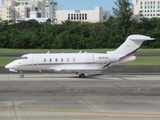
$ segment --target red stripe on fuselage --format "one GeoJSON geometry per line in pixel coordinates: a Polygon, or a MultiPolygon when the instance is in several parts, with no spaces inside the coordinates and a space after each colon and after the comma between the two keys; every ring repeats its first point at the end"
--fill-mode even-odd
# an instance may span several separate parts
{"type": "Polygon", "coordinates": [[[119,57],[119,61],[121,61],[130,57],[136,54],[137,48],[136,50],[120,58],[119,57]]]}
{"type": "Polygon", "coordinates": [[[97,64],[99,63],[91,62],[86,62],[82,63],[78,62],[80,63],[44,63],[30,64],[25,64],[20,66],[32,66],[39,65],[37,66],[50,65],[69,65],[82,64],[97,64]]]}

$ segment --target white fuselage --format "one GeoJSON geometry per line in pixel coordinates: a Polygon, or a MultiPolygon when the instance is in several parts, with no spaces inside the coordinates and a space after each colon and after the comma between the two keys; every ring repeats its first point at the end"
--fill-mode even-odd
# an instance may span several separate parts
{"type": "Polygon", "coordinates": [[[72,70],[76,71],[81,70],[100,70],[109,66],[105,66],[108,65],[112,62],[120,61],[118,57],[114,57],[110,55],[106,54],[94,53],[58,53],[54,54],[50,53],[46,54],[42,53],[44,54],[28,54],[24,55],[18,59],[6,65],[6,68],[10,68],[10,69],[26,71],[31,70],[49,70],[60,71],[65,70],[63,71],[72,70]]]}

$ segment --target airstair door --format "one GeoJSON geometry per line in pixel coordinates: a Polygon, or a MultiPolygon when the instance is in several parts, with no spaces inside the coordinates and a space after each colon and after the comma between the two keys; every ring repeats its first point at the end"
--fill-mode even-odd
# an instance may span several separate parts
{"type": "Polygon", "coordinates": [[[38,56],[34,55],[33,57],[32,55],[32,69],[34,70],[38,70],[38,56]]]}
{"type": "Polygon", "coordinates": [[[94,59],[95,55],[93,54],[93,63],[95,60],[94,61],[95,57],[94,59]]]}

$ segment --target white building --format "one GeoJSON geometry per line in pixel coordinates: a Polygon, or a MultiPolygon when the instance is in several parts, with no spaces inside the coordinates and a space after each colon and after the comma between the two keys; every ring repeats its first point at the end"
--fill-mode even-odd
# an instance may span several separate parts
{"type": "Polygon", "coordinates": [[[95,23],[96,22],[103,22],[107,20],[111,15],[109,11],[105,11],[101,8],[103,7],[95,7],[95,10],[60,10],[56,11],[56,14],[57,24],[61,24],[64,21],[69,20],[74,21],[89,22],[95,23]]]}
{"type": "Polygon", "coordinates": [[[0,7],[0,18],[3,20],[11,20],[15,21],[16,19],[23,18],[30,18],[30,12],[32,11],[36,11],[38,15],[38,18],[45,18],[46,8],[46,0],[4,0],[4,4],[1,6],[0,7]]]}
{"type": "Polygon", "coordinates": [[[41,13],[41,17],[45,17],[45,10],[46,4],[46,0],[16,0],[16,7],[15,5],[16,10],[20,10],[17,12],[25,15],[24,16],[20,16],[20,17],[25,18],[25,17],[27,18],[30,17],[26,15],[28,15],[30,11],[36,11],[41,13]]]}
{"type": "Polygon", "coordinates": [[[39,22],[43,23],[47,21],[49,19],[47,18],[41,18],[41,13],[37,11],[30,11],[30,15],[29,16],[31,17],[27,18],[16,18],[16,23],[20,22],[21,21],[25,21],[32,20],[33,19],[38,21],[39,22]]]}
{"type": "Polygon", "coordinates": [[[156,17],[160,17],[160,0],[133,0],[134,8],[134,15],[136,15],[138,20],[139,20],[144,17],[149,18],[156,17]]]}
{"type": "Polygon", "coordinates": [[[56,0],[46,0],[46,16],[47,18],[51,18],[52,19],[56,17],[56,12],[58,9],[58,5],[56,0]]]}
{"type": "Polygon", "coordinates": [[[4,0],[0,0],[0,6],[2,6],[4,2],[4,0]]]}
{"type": "Polygon", "coordinates": [[[14,18],[14,7],[13,6],[17,3],[15,1],[9,0],[5,0],[4,3],[4,5],[2,6],[0,6],[0,18],[3,20],[13,20],[14,18]]]}

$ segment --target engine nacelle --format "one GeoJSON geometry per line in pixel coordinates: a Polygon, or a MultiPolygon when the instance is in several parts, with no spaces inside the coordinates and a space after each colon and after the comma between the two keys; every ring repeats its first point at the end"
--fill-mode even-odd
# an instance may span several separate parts
{"type": "Polygon", "coordinates": [[[131,57],[124,60],[112,63],[108,66],[111,66],[116,65],[128,62],[129,62],[133,61],[137,58],[134,56],[131,57]]]}

